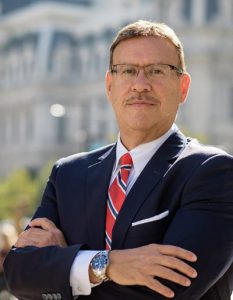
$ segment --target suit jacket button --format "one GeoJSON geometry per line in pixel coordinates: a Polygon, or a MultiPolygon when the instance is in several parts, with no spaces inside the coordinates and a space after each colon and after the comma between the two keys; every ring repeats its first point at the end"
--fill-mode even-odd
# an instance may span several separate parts
{"type": "Polygon", "coordinates": [[[42,294],[42,299],[47,300],[47,294],[42,294]]]}
{"type": "Polygon", "coordinates": [[[57,293],[57,300],[61,300],[62,298],[61,294],[59,293],[57,293]]]}

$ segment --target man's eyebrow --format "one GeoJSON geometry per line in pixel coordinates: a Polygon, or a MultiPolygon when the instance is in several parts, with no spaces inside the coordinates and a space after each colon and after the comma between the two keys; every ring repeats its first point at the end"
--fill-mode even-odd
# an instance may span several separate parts
{"type": "Polygon", "coordinates": [[[164,64],[177,65],[173,63],[164,62],[160,61],[158,62],[153,62],[141,65],[141,64],[127,62],[123,62],[113,63],[112,66],[117,65],[129,65],[138,66],[142,66],[157,65],[162,64],[162,65],[164,64]]]}

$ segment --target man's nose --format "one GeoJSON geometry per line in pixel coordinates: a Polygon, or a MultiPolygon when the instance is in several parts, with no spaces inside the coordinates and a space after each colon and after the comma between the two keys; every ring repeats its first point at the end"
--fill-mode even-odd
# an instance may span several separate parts
{"type": "Polygon", "coordinates": [[[145,73],[143,69],[140,69],[137,75],[134,79],[132,83],[132,85],[131,89],[134,91],[141,92],[146,91],[150,91],[151,89],[151,84],[145,73]]]}

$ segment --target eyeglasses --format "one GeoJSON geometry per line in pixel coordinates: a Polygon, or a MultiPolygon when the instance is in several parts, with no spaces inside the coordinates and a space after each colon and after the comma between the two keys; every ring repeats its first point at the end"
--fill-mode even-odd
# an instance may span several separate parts
{"type": "Polygon", "coordinates": [[[117,65],[113,65],[111,69],[111,73],[114,73],[118,75],[122,80],[127,81],[131,81],[135,79],[138,75],[140,70],[143,69],[144,73],[149,80],[153,82],[155,81],[162,80],[166,80],[170,78],[171,72],[171,71],[175,71],[179,74],[183,74],[183,70],[180,68],[173,65],[167,64],[155,64],[143,66],[132,65],[128,64],[115,64],[117,65]]]}

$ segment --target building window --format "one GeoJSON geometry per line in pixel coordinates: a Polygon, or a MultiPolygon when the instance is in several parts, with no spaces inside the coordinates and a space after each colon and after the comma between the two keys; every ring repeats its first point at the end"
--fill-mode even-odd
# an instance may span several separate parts
{"type": "Polygon", "coordinates": [[[58,144],[62,144],[66,142],[66,118],[63,116],[55,118],[56,123],[57,122],[56,126],[57,124],[56,135],[56,140],[58,144]]]}
{"type": "Polygon", "coordinates": [[[32,113],[31,111],[28,111],[26,115],[26,126],[25,131],[26,135],[25,133],[26,139],[29,143],[30,142],[33,140],[34,130],[34,122],[33,118],[32,113]]]}
{"type": "Polygon", "coordinates": [[[230,109],[231,115],[230,116],[232,124],[233,122],[233,86],[231,90],[230,103],[230,109]]]}
{"type": "Polygon", "coordinates": [[[219,1],[217,0],[206,0],[206,17],[207,21],[210,21],[216,17],[219,11],[219,1]]]}
{"type": "Polygon", "coordinates": [[[61,79],[68,78],[70,75],[71,68],[72,64],[71,57],[72,52],[70,46],[67,44],[63,44],[61,43],[57,48],[54,53],[54,59],[53,63],[54,65],[54,69],[53,71],[57,78],[61,79]]]}
{"type": "Polygon", "coordinates": [[[17,144],[15,143],[19,142],[20,138],[19,125],[19,119],[18,115],[12,115],[11,124],[11,142],[17,144]]]}
{"type": "Polygon", "coordinates": [[[6,132],[5,119],[1,118],[3,117],[1,115],[0,124],[0,140],[2,145],[4,146],[6,142],[6,132]]]}
{"type": "Polygon", "coordinates": [[[187,21],[191,21],[192,15],[192,0],[183,0],[183,11],[184,17],[187,21]]]}
{"type": "Polygon", "coordinates": [[[1,0],[0,2],[0,14],[2,14],[3,10],[3,4],[1,0]]]}

